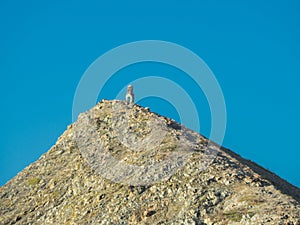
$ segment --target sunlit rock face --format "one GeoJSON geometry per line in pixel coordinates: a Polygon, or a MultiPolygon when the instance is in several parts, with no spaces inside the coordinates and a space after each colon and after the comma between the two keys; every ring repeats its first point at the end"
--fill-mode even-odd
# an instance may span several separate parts
{"type": "Polygon", "coordinates": [[[300,190],[256,164],[242,158],[231,151],[221,147],[170,119],[158,115],[145,108],[120,101],[101,101],[92,109],[80,115],[77,121],[73,124],[60,136],[55,145],[38,160],[27,167],[0,189],[0,224],[162,224],[300,224],[300,190]]]}

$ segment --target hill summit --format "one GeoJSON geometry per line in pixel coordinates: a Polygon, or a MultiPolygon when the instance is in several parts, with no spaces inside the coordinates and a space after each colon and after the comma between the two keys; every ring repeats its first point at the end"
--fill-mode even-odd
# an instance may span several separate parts
{"type": "Polygon", "coordinates": [[[169,119],[152,112],[147,108],[115,100],[111,101],[103,100],[90,110],[80,115],[75,123],[68,126],[67,130],[59,137],[55,145],[37,160],[0,188],[0,224],[163,224],[287,224],[300,224],[300,190],[274,174],[256,164],[241,157],[228,149],[221,147],[204,137],[169,119]]]}

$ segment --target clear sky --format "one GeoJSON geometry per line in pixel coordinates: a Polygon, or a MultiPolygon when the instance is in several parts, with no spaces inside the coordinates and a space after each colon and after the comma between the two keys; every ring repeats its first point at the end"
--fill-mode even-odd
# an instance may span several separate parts
{"type": "MultiPolygon", "coordinates": [[[[1,100],[0,123],[0,186],[5,183],[32,162],[36,160],[54,144],[56,140],[72,121],[72,103],[77,84],[85,71],[92,62],[108,50],[128,42],[151,39],[175,42],[192,50],[204,60],[214,73],[223,91],[227,107],[227,128],[223,145],[271,170],[300,188],[300,150],[299,146],[300,106],[299,99],[300,63],[300,3],[296,0],[278,1],[274,0],[230,1],[117,1],[59,1],[14,1],[2,0],[0,4],[0,95],[1,100]]],[[[149,74],[156,75],[173,76],[175,81],[180,82],[188,87],[188,82],[176,69],[158,64],[146,64],[126,67],[111,78],[98,98],[114,98],[119,89],[132,80],[149,74]]],[[[139,103],[148,106],[154,111],[179,120],[177,112],[167,102],[158,98],[146,98],[139,103]]],[[[201,131],[205,136],[209,136],[210,122],[209,113],[204,98],[203,105],[197,105],[201,112],[201,131]]],[[[193,97],[202,99],[201,95],[197,96],[192,92],[193,97]]]]}

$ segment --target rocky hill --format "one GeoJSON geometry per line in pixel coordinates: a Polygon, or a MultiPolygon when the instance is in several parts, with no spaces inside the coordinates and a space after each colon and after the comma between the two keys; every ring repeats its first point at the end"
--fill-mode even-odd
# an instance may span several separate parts
{"type": "Polygon", "coordinates": [[[0,224],[170,224],[300,224],[300,190],[256,164],[243,158],[229,150],[218,146],[204,137],[184,127],[172,120],[158,115],[138,105],[128,105],[121,101],[101,101],[95,107],[79,116],[78,121],[68,127],[51,149],[17,175],[0,189],[0,224]]]}

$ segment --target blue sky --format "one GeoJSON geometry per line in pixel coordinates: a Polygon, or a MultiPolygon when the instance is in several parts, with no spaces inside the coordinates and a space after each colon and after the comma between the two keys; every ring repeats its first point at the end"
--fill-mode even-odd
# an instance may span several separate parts
{"type": "MultiPolygon", "coordinates": [[[[300,187],[299,164],[300,152],[299,145],[300,105],[299,101],[300,61],[300,1],[198,1],[175,2],[171,1],[108,1],[104,3],[100,1],[32,1],[0,1],[0,90],[1,102],[0,123],[0,186],[5,183],[25,167],[36,160],[54,144],[56,140],[72,121],[72,106],[75,90],[80,79],[90,64],[107,51],[122,44],[134,41],[151,39],[174,42],[188,48],[200,56],[213,71],[223,91],[227,107],[227,128],[223,145],[271,170],[290,182],[300,187]]],[[[148,64],[130,66],[116,73],[105,86],[98,98],[114,98],[119,88],[132,80],[148,74],[156,74],[173,75],[175,80],[187,86],[188,82],[180,72],[164,65],[148,64]]],[[[162,99],[148,98],[139,102],[164,115],[179,119],[175,109],[162,99]]],[[[210,122],[209,111],[204,97],[191,89],[191,96],[202,99],[203,105],[198,105],[201,112],[201,133],[209,137],[210,122]]]]}

